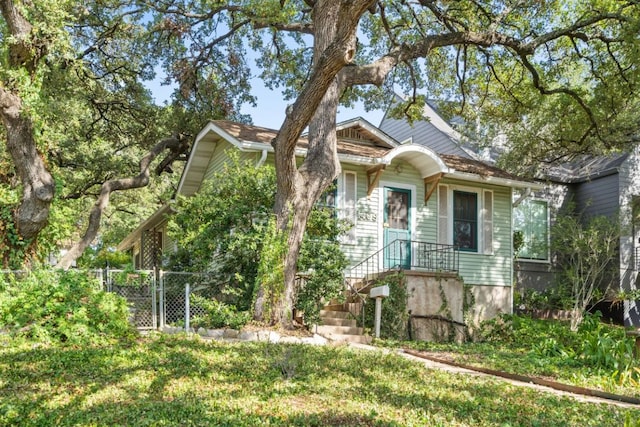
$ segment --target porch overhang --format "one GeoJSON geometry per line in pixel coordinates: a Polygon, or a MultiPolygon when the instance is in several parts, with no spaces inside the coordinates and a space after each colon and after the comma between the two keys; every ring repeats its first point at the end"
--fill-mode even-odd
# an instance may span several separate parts
{"type": "Polygon", "coordinates": [[[389,165],[394,159],[402,160],[412,165],[420,174],[423,179],[427,179],[436,176],[453,173],[455,170],[448,167],[445,163],[434,151],[427,147],[409,144],[397,147],[389,151],[382,159],[382,163],[389,165]]]}

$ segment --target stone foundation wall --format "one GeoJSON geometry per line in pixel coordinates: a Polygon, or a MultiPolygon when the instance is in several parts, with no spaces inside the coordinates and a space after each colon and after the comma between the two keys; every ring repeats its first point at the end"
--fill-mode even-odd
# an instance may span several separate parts
{"type": "Polygon", "coordinates": [[[470,295],[473,299],[473,305],[465,320],[464,305],[464,283],[454,274],[448,274],[427,272],[405,271],[405,282],[408,295],[407,309],[410,315],[410,331],[412,339],[424,341],[437,341],[448,340],[463,341],[466,333],[466,325],[472,328],[482,321],[493,318],[500,314],[512,312],[510,287],[473,285],[470,289],[470,295]]]}
{"type": "Polygon", "coordinates": [[[469,319],[476,325],[485,320],[491,319],[501,314],[512,314],[512,303],[511,296],[512,288],[504,286],[493,286],[473,285],[471,289],[475,302],[469,319]]]}
{"type": "Polygon", "coordinates": [[[407,308],[410,314],[410,331],[412,339],[423,341],[464,340],[464,316],[463,312],[464,298],[464,287],[462,282],[456,275],[409,271],[405,271],[405,282],[408,293],[407,308]]]}

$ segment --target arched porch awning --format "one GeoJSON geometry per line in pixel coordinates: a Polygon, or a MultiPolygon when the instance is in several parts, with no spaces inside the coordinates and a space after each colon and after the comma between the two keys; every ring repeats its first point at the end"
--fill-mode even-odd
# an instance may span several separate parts
{"type": "Polygon", "coordinates": [[[419,172],[425,183],[425,203],[429,199],[441,178],[446,174],[454,172],[454,170],[448,167],[443,160],[432,150],[427,147],[419,145],[402,145],[392,149],[382,157],[380,164],[373,167],[367,171],[368,177],[368,189],[367,193],[369,196],[378,184],[380,177],[386,166],[391,164],[393,160],[401,160],[410,164],[419,172]]]}

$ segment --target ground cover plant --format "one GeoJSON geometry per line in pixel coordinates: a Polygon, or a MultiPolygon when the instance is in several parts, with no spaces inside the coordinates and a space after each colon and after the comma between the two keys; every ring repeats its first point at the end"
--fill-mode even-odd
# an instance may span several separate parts
{"type": "Polygon", "coordinates": [[[485,323],[476,341],[461,344],[451,343],[403,342],[380,342],[381,345],[410,347],[415,349],[434,352],[434,356],[470,365],[494,369],[516,374],[546,378],[569,384],[640,398],[640,360],[633,357],[633,340],[626,337],[624,328],[601,322],[599,314],[586,316],[576,333],[572,332],[568,321],[532,319],[526,316],[506,315],[485,323]]]}
{"type": "Polygon", "coordinates": [[[598,425],[633,425],[640,417],[640,411],[609,405],[581,403],[573,399],[513,386],[503,382],[432,370],[394,354],[353,349],[343,346],[318,346],[252,343],[224,343],[183,336],[150,335],[128,345],[107,345],[84,347],[15,344],[7,335],[0,338],[0,425],[40,426],[61,425],[87,426],[212,425],[292,425],[317,426],[336,425],[407,426],[598,425]]]}

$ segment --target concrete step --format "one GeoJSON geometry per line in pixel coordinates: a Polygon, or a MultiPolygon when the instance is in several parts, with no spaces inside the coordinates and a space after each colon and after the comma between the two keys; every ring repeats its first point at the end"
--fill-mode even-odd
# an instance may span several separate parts
{"type": "Polygon", "coordinates": [[[347,326],[325,325],[320,325],[316,327],[316,333],[323,335],[331,334],[348,335],[361,335],[363,332],[363,328],[352,326],[347,326]]]}
{"type": "Polygon", "coordinates": [[[338,304],[329,304],[324,306],[323,309],[325,311],[345,311],[345,309],[344,304],[340,303],[336,303],[338,304]]]}
{"type": "Polygon", "coordinates": [[[321,315],[321,324],[326,325],[357,327],[357,321],[354,319],[344,318],[326,317],[322,317],[321,315]]]}
{"type": "Polygon", "coordinates": [[[321,310],[320,312],[320,316],[321,318],[326,317],[337,318],[348,319],[352,317],[348,311],[325,310],[321,310]]]}
{"type": "Polygon", "coordinates": [[[371,336],[360,335],[344,334],[320,334],[331,340],[337,342],[346,342],[364,344],[370,344],[372,340],[371,336]]]}

